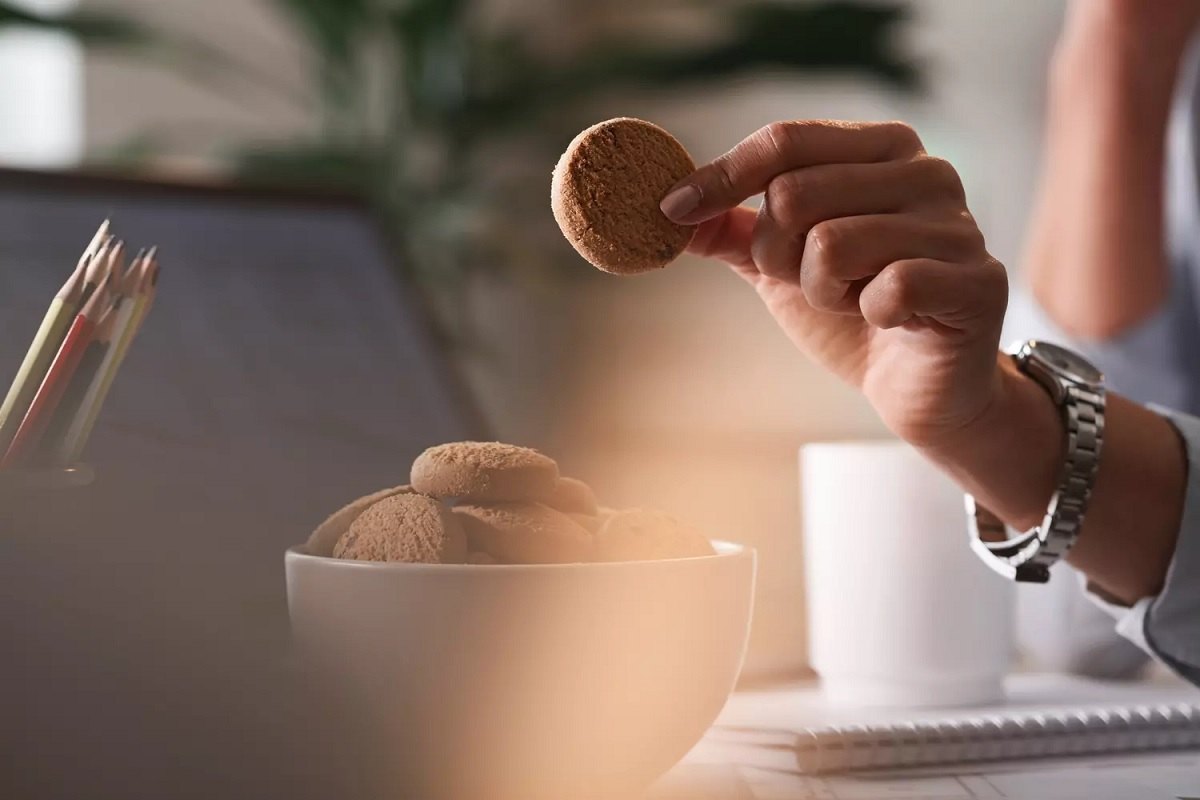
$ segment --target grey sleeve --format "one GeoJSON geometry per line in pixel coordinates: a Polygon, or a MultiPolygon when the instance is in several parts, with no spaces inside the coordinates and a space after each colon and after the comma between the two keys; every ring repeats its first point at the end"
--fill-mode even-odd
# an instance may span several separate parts
{"type": "Polygon", "coordinates": [[[1063,332],[1028,292],[1018,291],[1012,296],[1004,331],[1005,341],[1041,339],[1071,347],[1085,356],[1103,371],[1109,388],[1141,403],[1156,403],[1175,408],[1190,408],[1193,376],[1186,363],[1185,341],[1178,330],[1189,312],[1183,305],[1188,298],[1183,293],[1173,294],[1167,305],[1141,324],[1117,337],[1103,341],[1078,339],[1063,332]]]}
{"type": "Polygon", "coordinates": [[[1014,291],[1005,328],[1005,340],[1039,338],[1063,344],[1083,353],[1104,372],[1110,388],[1141,403],[1155,403],[1193,413],[1200,413],[1200,347],[1200,322],[1195,311],[1200,305],[1200,161],[1200,33],[1194,37],[1181,63],[1168,128],[1164,180],[1164,218],[1163,251],[1170,268],[1169,296],[1157,313],[1121,335],[1104,340],[1078,339],[1061,330],[1023,287],[1014,291]]]}
{"type": "Polygon", "coordinates": [[[1148,606],[1142,631],[1150,651],[1186,678],[1200,685],[1200,419],[1160,408],[1154,408],[1172,421],[1186,445],[1188,471],[1187,492],[1176,550],[1161,592],[1148,606]]]}
{"type": "Polygon", "coordinates": [[[1200,418],[1157,407],[1152,407],[1174,425],[1186,447],[1188,473],[1185,501],[1176,548],[1161,591],[1157,596],[1143,598],[1131,607],[1116,605],[1092,590],[1090,598],[1117,620],[1117,631],[1187,680],[1200,686],[1200,418]]]}

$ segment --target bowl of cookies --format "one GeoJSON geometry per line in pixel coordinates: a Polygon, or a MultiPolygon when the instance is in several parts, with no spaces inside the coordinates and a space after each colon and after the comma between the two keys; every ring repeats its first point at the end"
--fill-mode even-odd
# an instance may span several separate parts
{"type": "Polygon", "coordinates": [[[369,767],[392,795],[433,800],[580,800],[634,796],[686,754],[710,726],[734,687],[744,656],[753,601],[755,556],[750,548],[711,539],[660,511],[604,508],[586,483],[560,475],[556,462],[536,450],[497,442],[460,442],[429,448],[412,465],[410,483],[366,495],[338,511],[285,557],[293,640],[302,659],[355,715],[374,755],[369,767]]]}

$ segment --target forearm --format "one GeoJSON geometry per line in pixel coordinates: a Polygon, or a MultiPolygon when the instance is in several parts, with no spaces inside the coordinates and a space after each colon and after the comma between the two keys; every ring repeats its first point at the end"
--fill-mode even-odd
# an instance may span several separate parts
{"type": "Polygon", "coordinates": [[[1168,292],[1169,274],[1163,247],[1163,172],[1166,128],[1178,64],[1200,11],[1200,3],[1161,3],[1165,10],[1151,12],[1128,0],[1087,0],[1073,6],[1052,67],[1043,171],[1026,251],[1025,267],[1036,298],[1062,328],[1080,337],[1107,338],[1143,321],[1161,306],[1168,292]]]}
{"type": "MultiPolygon", "coordinates": [[[[1170,423],[1157,414],[1118,395],[1109,394],[1105,436],[1095,488],[1079,539],[1066,558],[1109,594],[1127,603],[1158,593],[1174,550],[1182,513],[1187,471],[1184,449],[1170,423]]],[[[952,439],[926,449],[926,453],[981,502],[1016,529],[1025,530],[1041,522],[1064,462],[1064,426],[1059,412],[1044,389],[1016,371],[1007,355],[999,357],[995,401],[979,419],[952,439]]]]}

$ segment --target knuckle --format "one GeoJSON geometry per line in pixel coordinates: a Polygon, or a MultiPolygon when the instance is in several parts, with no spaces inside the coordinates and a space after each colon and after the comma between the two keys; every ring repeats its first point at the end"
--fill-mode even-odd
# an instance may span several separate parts
{"type": "Polygon", "coordinates": [[[805,255],[811,255],[814,264],[823,269],[834,266],[844,258],[848,241],[847,234],[843,228],[831,221],[816,223],[809,231],[805,243],[805,255]]]}
{"type": "Polygon", "coordinates": [[[939,218],[935,228],[938,236],[945,240],[948,252],[952,257],[964,259],[974,259],[986,253],[986,244],[984,235],[970,213],[966,209],[953,212],[948,219],[939,218]]]}
{"type": "Polygon", "coordinates": [[[965,193],[958,170],[947,160],[939,157],[929,156],[921,156],[916,162],[922,177],[928,185],[943,191],[955,199],[965,199],[965,193]]]}
{"type": "Polygon", "coordinates": [[[898,153],[908,153],[919,152],[924,148],[919,135],[911,125],[902,121],[887,121],[879,124],[882,130],[886,133],[887,137],[892,143],[893,150],[898,153]]]}
{"type": "Polygon", "coordinates": [[[734,177],[733,173],[734,167],[730,154],[727,153],[718,157],[711,162],[708,168],[713,181],[716,185],[717,189],[721,196],[729,196],[734,190],[734,177]]]}
{"type": "MultiPolygon", "coordinates": [[[[882,327],[891,327],[902,315],[902,309],[893,296],[883,291],[873,290],[862,293],[860,300],[860,310],[864,317],[870,324],[882,327]]],[[[882,280],[880,277],[875,280],[882,280]]]]}
{"type": "Polygon", "coordinates": [[[999,261],[989,255],[985,261],[982,276],[988,295],[1001,299],[1006,303],[1008,295],[1009,285],[1007,270],[999,261]]]}
{"type": "Polygon", "coordinates": [[[986,251],[986,243],[984,235],[982,231],[970,213],[964,210],[959,214],[959,223],[960,235],[963,239],[966,246],[972,251],[986,251]]]}
{"type": "Polygon", "coordinates": [[[912,304],[916,288],[916,276],[913,262],[907,261],[901,261],[893,264],[878,277],[883,283],[881,294],[893,308],[906,308],[912,304]]]}
{"type": "Polygon", "coordinates": [[[804,221],[805,210],[809,204],[808,199],[812,189],[799,173],[793,172],[780,175],[771,180],[765,193],[764,202],[768,214],[781,225],[787,228],[801,226],[804,221]]]}
{"type": "Polygon", "coordinates": [[[798,132],[798,123],[791,121],[774,121],[760,129],[759,135],[772,150],[775,155],[780,156],[789,150],[789,146],[793,141],[798,132]]]}

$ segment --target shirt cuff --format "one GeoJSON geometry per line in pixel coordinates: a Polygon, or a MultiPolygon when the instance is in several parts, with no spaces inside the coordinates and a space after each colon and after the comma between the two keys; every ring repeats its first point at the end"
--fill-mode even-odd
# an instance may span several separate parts
{"type": "Polygon", "coordinates": [[[1188,407],[1189,395],[1188,372],[1181,367],[1182,360],[1177,343],[1191,338],[1181,338],[1176,330],[1178,315],[1174,299],[1143,321],[1117,336],[1102,340],[1076,338],[1063,331],[1027,290],[1017,290],[1012,293],[1003,333],[1005,342],[1040,339],[1070,347],[1088,358],[1104,372],[1109,387],[1138,402],[1154,402],[1177,408],[1188,407]]]}
{"type": "Polygon", "coordinates": [[[1115,619],[1117,632],[1143,649],[1185,679],[1200,685],[1200,419],[1151,404],[1151,409],[1163,416],[1175,427],[1186,448],[1188,468],[1187,485],[1183,512],[1176,547],[1161,590],[1156,596],[1142,598],[1131,606],[1120,605],[1096,587],[1085,583],[1085,590],[1090,600],[1115,619]]]}

